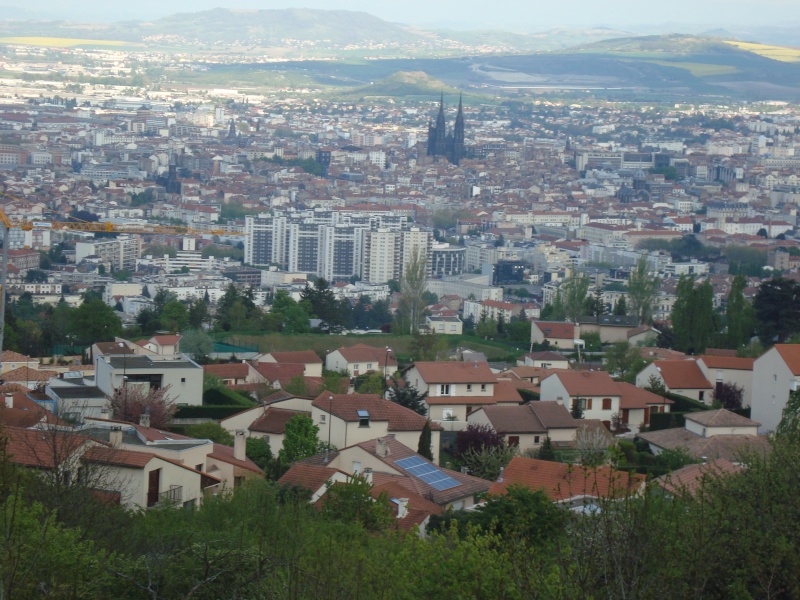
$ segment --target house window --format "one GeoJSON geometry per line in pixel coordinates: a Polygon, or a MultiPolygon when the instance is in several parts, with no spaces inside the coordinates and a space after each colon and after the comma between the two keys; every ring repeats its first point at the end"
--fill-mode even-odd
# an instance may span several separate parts
{"type": "Polygon", "coordinates": [[[705,393],[704,391],[699,391],[699,399],[700,401],[704,401],[704,397],[705,393]]]}
{"type": "Polygon", "coordinates": [[[370,425],[369,423],[370,419],[369,414],[367,410],[357,410],[357,415],[359,419],[359,427],[369,427],[370,425]]]}
{"type": "Polygon", "coordinates": [[[262,438],[263,441],[267,444],[271,443],[270,442],[270,436],[268,435],[264,435],[262,438]]]}
{"type": "Polygon", "coordinates": [[[372,363],[368,363],[366,367],[369,372],[370,369],[371,371],[373,367],[372,363]]]}
{"type": "Polygon", "coordinates": [[[577,398],[575,401],[580,407],[583,411],[592,409],[592,398],[577,398]]]}
{"type": "Polygon", "coordinates": [[[362,467],[361,462],[357,461],[353,461],[352,464],[352,471],[353,475],[358,475],[361,473],[362,467]]]}
{"type": "Polygon", "coordinates": [[[321,414],[320,417],[320,422],[325,425],[327,416],[326,414],[321,414]]]}
{"type": "Polygon", "coordinates": [[[200,471],[202,471],[204,466],[203,464],[199,464],[195,466],[195,470],[200,471]]]}
{"type": "Polygon", "coordinates": [[[485,383],[483,384],[481,384],[481,391],[484,392],[486,391],[487,387],[485,383]]]}
{"type": "Polygon", "coordinates": [[[534,436],[534,442],[535,444],[539,444],[540,442],[540,436],[536,435],[538,436],[534,436]]]}
{"type": "Polygon", "coordinates": [[[519,440],[520,442],[519,436],[509,436],[508,439],[508,446],[511,447],[519,447],[519,440]]]}
{"type": "Polygon", "coordinates": [[[471,392],[472,390],[472,384],[467,384],[466,388],[468,392],[471,392]]]}
{"type": "Polygon", "coordinates": [[[605,410],[611,410],[612,408],[612,402],[611,398],[603,398],[602,403],[602,409],[605,410]]]}
{"type": "Polygon", "coordinates": [[[184,377],[185,378],[181,378],[181,383],[185,383],[186,382],[186,378],[184,377]]]}
{"type": "Polygon", "coordinates": [[[449,395],[450,393],[450,384],[441,384],[440,387],[440,395],[449,395]]]}

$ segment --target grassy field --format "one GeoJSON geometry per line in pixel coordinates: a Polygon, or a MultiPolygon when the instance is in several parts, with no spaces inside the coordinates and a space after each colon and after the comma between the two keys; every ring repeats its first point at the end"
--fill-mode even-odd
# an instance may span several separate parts
{"type": "Polygon", "coordinates": [[[138,45],[131,42],[112,40],[104,40],[69,38],[47,37],[5,37],[0,39],[0,43],[7,44],[16,44],[49,47],[65,47],[92,46],[108,46],[117,47],[138,45]]]}
{"type": "Polygon", "coordinates": [[[734,46],[742,50],[748,51],[777,61],[795,63],[800,61],[800,48],[787,47],[745,42],[730,40],[726,40],[727,44],[734,46]]]}
{"type": "Polygon", "coordinates": [[[656,60],[648,60],[648,62],[662,66],[679,68],[689,71],[694,77],[706,77],[720,75],[729,75],[737,72],[738,70],[735,66],[704,63],[684,62],[678,61],[656,60]]]}
{"type": "MultiPolygon", "coordinates": [[[[354,335],[336,336],[316,334],[305,334],[289,335],[273,333],[235,333],[219,336],[219,340],[235,345],[259,347],[260,352],[312,350],[321,356],[332,350],[357,344],[364,344],[381,348],[389,347],[402,361],[413,358],[410,354],[410,346],[413,339],[411,335],[354,335]]],[[[484,340],[469,336],[446,336],[438,336],[445,341],[447,349],[453,349],[459,347],[485,353],[489,359],[502,359],[512,354],[521,355],[527,351],[527,346],[520,343],[515,346],[511,343],[506,343],[484,340]]]]}

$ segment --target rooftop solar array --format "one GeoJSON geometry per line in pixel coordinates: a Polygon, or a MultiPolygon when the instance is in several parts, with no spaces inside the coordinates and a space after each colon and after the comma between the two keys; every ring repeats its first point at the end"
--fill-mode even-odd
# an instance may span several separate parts
{"type": "Polygon", "coordinates": [[[395,465],[403,469],[415,477],[430,485],[439,491],[447,490],[460,485],[458,481],[446,474],[436,467],[419,457],[414,456],[395,461],[395,465]]]}

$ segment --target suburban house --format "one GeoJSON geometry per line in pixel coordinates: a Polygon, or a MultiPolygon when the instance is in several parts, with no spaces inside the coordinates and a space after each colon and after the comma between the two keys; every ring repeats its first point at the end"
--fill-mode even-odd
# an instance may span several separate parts
{"type": "Polygon", "coordinates": [[[4,427],[32,428],[40,426],[55,425],[61,423],[60,419],[52,412],[35,400],[34,392],[4,393],[3,401],[0,405],[0,424],[4,427]]]}
{"type": "MultiPolygon", "coordinates": [[[[367,394],[334,394],[325,391],[313,400],[311,415],[319,430],[318,436],[321,442],[329,441],[335,447],[348,447],[366,440],[385,437],[392,434],[397,441],[411,448],[417,448],[421,433],[428,419],[413,411],[377,395],[367,394]]],[[[433,463],[438,463],[441,425],[431,422],[433,463]]]]}
{"type": "Polygon", "coordinates": [[[52,402],[51,409],[54,413],[72,421],[79,422],[89,417],[101,417],[108,404],[108,397],[96,386],[83,385],[83,377],[73,379],[69,378],[65,379],[56,378],[50,379],[45,389],[45,394],[52,402]]]}
{"type": "Polygon", "coordinates": [[[259,405],[244,410],[220,420],[220,425],[227,431],[233,435],[238,431],[244,431],[246,437],[266,438],[273,450],[282,445],[285,424],[294,414],[301,413],[310,416],[311,412],[312,399],[294,396],[282,390],[278,390],[263,399],[259,405]],[[275,411],[268,417],[264,418],[270,411],[275,411]]]}
{"type": "Polygon", "coordinates": [[[724,459],[717,459],[697,464],[691,464],[661,476],[654,480],[654,484],[658,486],[666,494],[671,497],[690,497],[695,495],[706,482],[740,472],[743,467],[724,459]]]}
{"type": "Polygon", "coordinates": [[[762,429],[766,431],[774,431],[782,418],[782,414],[788,400],[790,392],[800,389],[800,344],[777,344],[754,361],[753,370],[753,390],[758,390],[751,398],[751,417],[761,423],[762,429]]]}
{"type": "Polygon", "coordinates": [[[569,508],[581,510],[592,505],[597,498],[614,499],[640,494],[644,490],[646,475],[632,474],[622,471],[617,471],[608,466],[593,468],[577,465],[539,460],[515,456],[489,490],[489,496],[504,495],[511,485],[521,485],[534,490],[541,490],[554,502],[569,508]]]}
{"type": "Polygon", "coordinates": [[[629,333],[639,328],[639,322],[638,317],[634,316],[606,315],[598,316],[584,316],[577,319],[580,326],[580,331],[582,335],[589,333],[594,333],[598,334],[602,343],[629,342],[629,333]]]}
{"type": "Polygon", "coordinates": [[[394,481],[413,492],[427,499],[442,508],[456,510],[468,508],[474,505],[476,496],[487,491],[492,482],[437,466],[398,441],[391,434],[383,438],[371,439],[327,454],[321,454],[295,464],[284,477],[288,478],[293,470],[302,465],[315,465],[338,470],[349,475],[361,474],[375,486],[394,481]]]}
{"type": "Polygon", "coordinates": [[[569,359],[563,355],[552,351],[542,351],[540,352],[533,352],[525,355],[521,366],[536,367],[547,369],[569,369],[569,359]]]}
{"type": "Polygon", "coordinates": [[[570,409],[577,403],[582,407],[584,419],[595,419],[600,421],[610,429],[616,417],[622,426],[636,430],[649,423],[650,415],[655,412],[669,412],[672,401],[647,391],[626,383],[615,382],[606,371],[558,371],[541,381],[541,400],[554,400],[570,409]]]}
{"type": "Polygon", "coordinates": [[[753,393],[753,371],[755,359],[712,355],[704,355],[697,358],[697,364],[704,376],[716,388],[721,383],[737,385],[743,389],[742,407],[750,407],[753,393]]]}
{"type": "Polygon", "coordinates": [[[265,379],[253,366],[244,361],[236,363],[226,363],[203,365],[203,370],[204,374],[218,378],[224,385],[229,386],[260,383],[264,383],[265,379]]]}
{"type": "Polygon", "coordinates": [[[651,377],[662,383],[669,392],[687,397],[704,403],[710,406],[712,402],[714,388],[694,359],[685,360],[658,360],[645,367],[636,377],[636,387],[646,388],[650,383],[651,377]]]}
{"type": "Polygon", "coordinates": [[[180,353],[180,345],[181,335],[158,335],[152,337],[148,340],[139,343],[142,347],[151,352],[158,355],[174,355],[180,353]]]}
{"type": "Polygon", "coordinates": [[[405,375],[405,381],[422,393],[428,393],[424,400],[428,410],[428,417],[435,422],[454,421],[466,424],[468,415],[477,408],[484,405],[507,404],[520,404],[522,399],[511,381],[499,382],[487,363],[483,362],[417,362],[409,368],[405,375]]]}
{"type": "Polygon", "coordinates": [[[339,348],[328,353],[325,360],[325,368],[330,371],[347,372],[351,378],[371,372],[376,372],[390,378],[397,370],[397,360],[392,350],[387,347],[376,347],[363,344],[358,344],[348,348],[339,348]]]}
{"type": "Polygon", "coordinates": [[[436,316],[430,315],[426,317],[426,331],[431,334],[454,335],[463,335],[463,322],[456,316],[436,316]]]}
{"type": "Polygon", "coordinates": [[[311,412],[293,410],[271,406],[266,408],[262,415],[251,423],[245,431],[247,437],[259,438],[270,445],[271,450],[275,453],[283,446],[283,442],[285,435],[285,428],[290,419],[297,415],[311,416],[311,412]]]}
{"type": "Polygon", "coordinates": [[[323,362],[316,353],[310,350],[298,351],[272,352],[258,356],[255,360],[260,363],[275,363],[291,365],[303,365],[304,369],[304,375],[308,377],[321,377],[323,369],[323,362]]]}
{"type": "Polygon", "coordinates": [[[203,368],[185,355],[114,355],[98,355],[94,356],[96,385],[105,394],[110,396],[120,390],[137,386],[145,394],[152,390],[170,386],[169,394],[177,404],[196,405],[202,404],[203,385],[203,368]]]}
{"type": "Polygon", "coordinates": [[[580,327],[572,323],[539,321],[533,321],[531,327],[531,344],[542,344],[547,341],[553,347],[565,350],[574,350],[576,346],[575,341],[579,339],[580,335],[580,327]]]}
{"type": "Polygon", "coordinates": [[[698,460],[724,459],[736,463],[741,462],[740,456],[743,451],[765,452],[769,451],[769,443],[765,437],[758,435],[759,423],[724,409],[686,413],[684,427],[640,433],[638,437],[648,443],[652,452],[657,455],[663,451],[681,448],[688,452],[690,456],[698,460]]]}
{"type": "Polygon", "coordinates": [[[39,368],[40,360],[37,358],[32,358],[14,351],[4,350],[2,353],[2,358],[0,362],[0,374],[4,374],[9,371],[24,367],[35,370],[39,368]]]}
{"type": "Polygon", "coordinates": [[[486,425],[503,436],[507,444],[517,448],[522,452],[539,448],[547,437],[557,446],[568,446],[572,444],[580,421],[573,418],[565,406],[553,401],[534,401],[523,405],[511,406],[483,406],[472,412],[467,418],[469,424],[486,425]]]}

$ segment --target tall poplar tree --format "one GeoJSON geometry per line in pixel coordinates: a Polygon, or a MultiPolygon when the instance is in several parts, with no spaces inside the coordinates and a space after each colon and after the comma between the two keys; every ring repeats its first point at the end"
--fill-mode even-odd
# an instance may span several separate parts
{"type": "Polygon", "coordinates": [[[696,287],[694,276],[681,276],[676,289],[676,300],[673,306],[671,319],[678,349],[688,354],[701,354],[711,342],[717,329],[717,325],[713,305],[713,291],[710,283],[706,281],[696,287]]]}
{"type": "Polygon", "coordinates": [[[631,316],[636,316],[642,325],[652,321],[653,305],[656,296],[658,292],[659,282],[659,278],[649,275],[646,257],[641,257],[638,261],[635,267],[631,272],[628,282],[628,298],[629,302],[628,311],[631,316]]]}
{"type": "Polygon", "coordinates": [[[734,278],[728,297],[726,310],[727,326],[726,340],[728,347],[737,349],[750,342],[755,326],[755,311],[752,305],[744,296],[744,290],[747,284],[744,276],[739,275],[734,278]]]}
{"type": "Polygon", "coordinates": [[[425,307],[423,296],[426,287],[427,271],[427,256],[419,250],[419,247],[414,247],[411,252],[410,257],[403,274],[400,286],[402,296],[398,308],[398,323],[400,327],[400,332],[412,334],[418,330],[425,307]]]}

